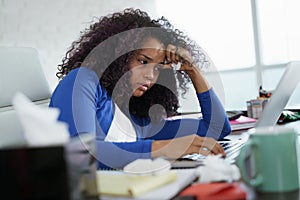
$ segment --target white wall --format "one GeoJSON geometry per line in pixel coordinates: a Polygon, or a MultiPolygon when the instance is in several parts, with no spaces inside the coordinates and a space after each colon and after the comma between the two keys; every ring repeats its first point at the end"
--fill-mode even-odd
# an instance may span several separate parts
{"type": "Polygon", "coordinates": [[[156,14],[154,1],[126,0],[115,0],[111,1],[99,0],[0,0],[0,46],[27,46],[36,48],[40,54],[42,64],[52,90],[53,90],[58,81],[55,75],[57,71],[57,66],[61,61],[72,41],[76,40],[79,36],[80,31],[89,26],[94,16],[98,17],[129,7],[139,8],[146,11],[152,16],[156,14]]]}
{"type": "MultiPolygon", "coordinates": [[[[49,83],[53,91],[58,82],[56,75],[57,69],[57,65],[60,64],[65,53],[73,41],[79,37],[80,31],[89,26],[94,17],[99,17],[129,7],[139,8],[148,12],[150,16],[157,18],[156,5],[156,0],[140,1],[142,0],[115,0],[111,1],[97,0],[0,0],[0,22],[1,26],[0,33],[0,46],[27,46],[36,48],[40,54],[41,61],[49,83]]],[[[182,104],[181,111],[188,112],[199,111],[197,101],[193,89],[186,95],[187,99],[181,100],[182,104]]]]}

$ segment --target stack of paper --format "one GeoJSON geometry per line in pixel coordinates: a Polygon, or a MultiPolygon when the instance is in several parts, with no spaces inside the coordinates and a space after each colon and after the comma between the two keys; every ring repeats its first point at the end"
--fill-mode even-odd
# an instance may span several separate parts
{"type": "Polygon", "coordinates": [[[234,120],[230,120],[230,123],[232,130],[233,131],[245,129],[253,128],[255,125],[257,121],[256,119],[248,117],[241,115],[238,119],[234,120]]]}
{"type": "Polygon", "coordinates": [[[175,170],[171,170],[165,173],[157,175],[134,175],[125,173],[122,171],[112,171],[98,170],[97,173],[97,178],[98,192],[102,195],[126,196],[131,197],[136,197],[157,188],[172,182],[176,180],[177,174],[175,170]]]}

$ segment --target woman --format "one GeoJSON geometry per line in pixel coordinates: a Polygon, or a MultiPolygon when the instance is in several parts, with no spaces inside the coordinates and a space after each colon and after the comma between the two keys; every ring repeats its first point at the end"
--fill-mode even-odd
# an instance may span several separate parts
{"type": "Polygon", "coordinates": [[[173,28],[169,22],[164,18],[153,20],[143,11],[131,9],[127,9],[122,12],[115,13],[102,18],[83,33],[79,40],[74,42],[60,66],[57,75],[61,80],[51,98],[50,107],[58,107],[61,111],[59,120],[67,122],[72,137],[85,133],[96,133],[96,156],[100,168],[120,168],[132,161],[139,158],[154,158],[163,156],[169,158],[178,158],[189,153],[214,154],[221,154],[225,156],[224,149],[215,141],[228,135],[231,131],[227,116],[218,98],[201,73],[199,68],[209,64],[208,59],[200,48],[179,30],[173,28]],[[177,114],[178,104],[178,91],[182,91],[183,96],[187,90],[187,84],[191,80],[196,91],[203,116],[201,119],[176,119],[168,118],[177,114]]]}

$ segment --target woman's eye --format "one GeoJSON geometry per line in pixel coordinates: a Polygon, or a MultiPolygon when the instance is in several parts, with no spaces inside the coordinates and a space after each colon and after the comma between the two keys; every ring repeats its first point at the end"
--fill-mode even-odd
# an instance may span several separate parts
{"type": "Polygon", "coordinates": [[[140,63],[144,65],[148,63],[147,61],[143,60],[139,60],[140,63]]]}

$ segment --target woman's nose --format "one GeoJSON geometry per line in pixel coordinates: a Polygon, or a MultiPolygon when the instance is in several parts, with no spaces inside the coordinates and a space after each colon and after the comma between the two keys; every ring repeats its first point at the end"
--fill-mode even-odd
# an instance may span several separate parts
{"type": "Polygon", "coordinates": [[[154,66],[148,66],[147,68],[146,66],[144,73],[144,77],[151,80],[152,79],[154,78],[154,66]]]}

